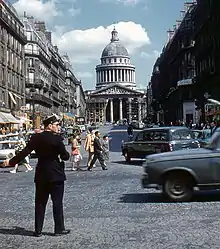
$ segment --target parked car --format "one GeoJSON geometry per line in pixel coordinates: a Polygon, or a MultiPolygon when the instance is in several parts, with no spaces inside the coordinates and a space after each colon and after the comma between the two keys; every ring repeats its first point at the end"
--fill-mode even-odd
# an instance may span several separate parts
{"type": "Polygon", "coordinates": [[[200,146],[203,147],[207,146],[208,145],[211,138],[211,129],[205,129],[203,130],[192,130],[193,134],[194,134],[194,138],[198,140],[200,142],[200,146]]]}
{"type": "Polygon", "coordinates": [[[162,189],[163,193],[170,199],[174,201],[189,201],[193,194],[194,189],[197,188],[200,190],[220,189],[220,129],[217,129],[210,140],[210,144],[205,148],[201,148],[190,150],[185,150],[163,153],[148,156],[143,166],[144,172],[142,179],[142,184],[143,188],[151,188],[162,189]]]}
{"type": "Polygon", "coordinates": [[[145,129],[138,133],[134,141],[126,142],[122,142],[121,148],[122,154],[127,162],[130,162],[131,158],[140,158],[144,159],[148,155],[157,153],[173,151],[186,149],[199,148],[200,146],[199,142],[193,138],[193,134],[191,130],[186,127],[176,126],[171,127],[157,127],[145,129]]]}

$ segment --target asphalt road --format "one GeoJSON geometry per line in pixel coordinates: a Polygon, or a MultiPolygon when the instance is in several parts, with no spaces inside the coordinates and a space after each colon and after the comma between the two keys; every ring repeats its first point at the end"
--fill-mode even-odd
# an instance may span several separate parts
{"type": "MultiPolygon", "coordinates": [[[[51,203],[50,201],[47,210],[43,236],[39,238],[32,237],[34,219],[34,195],[33,172],[25,173],[23,168],[16,174],[10,174],[7,169],[0,169],[0,248],[31,249],[107,249],[111,248],[122,249],[220,249],[220,220],[219,216],[220,208],[220,198],[219,191],[206,193],[198,193],[190,203],[172,203],[166,202],[158,191],[141,189],[140,180],[142,172],[141,161],[133,161],[130,165],[125,163],[117,147],[121,139],[126,139],[126,130],[120,132],[115,131],[110,133],[112,138],[111,143],[112,148],[111,157],[107,171],[102,171],[98,164],[92,172],[86,171],[86,155],[83,151],[83,158],[82,165],[85,171],[77,172],[70,171],[70,163],[67,163],[66,173],[67,178],[64,203],[66,227],[71,229],[71,234],[60,237],[53,237],[53,227],[51,203]]],[[[108,133],[109,129],[101,129],[102,134],[108,133]]]]}

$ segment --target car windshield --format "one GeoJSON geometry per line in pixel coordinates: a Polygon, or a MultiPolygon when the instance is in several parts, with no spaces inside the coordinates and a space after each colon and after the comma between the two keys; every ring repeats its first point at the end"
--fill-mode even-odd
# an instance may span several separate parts
{"type": "Polygon", "coordinates": [[[171,130],[171,140],[188,140],[193,139],[193,134],[190,130],[184,129],[182,130],[171,130]]]}
{"type": "Polygon", "coordinates": [[[0,143],[0,150],[9,149],[15,149],[16,145],[16,143],[4,142],[5,143],[0,143]]]}
{"type": "Polygon", "coordinates": [[[209,140],[209,144],[210,145],[206,146],[206,148],[215,149],[219,147],[220,130],[218,129],[211,137],[210,142],[209,140]]]}

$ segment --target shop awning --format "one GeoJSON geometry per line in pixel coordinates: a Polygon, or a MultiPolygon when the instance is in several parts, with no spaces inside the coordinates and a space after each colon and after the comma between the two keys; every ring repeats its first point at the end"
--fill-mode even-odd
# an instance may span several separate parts
{"type": "Polygon", "coordinates": [[[10,124],[8,123],[16,124],[20,123],[19,120],[18,120],[10,113],[0,112],[0,123],[5,123],[10,124]]]}
{"type": "Polygon", "coordinates": [[[64,119],[70,120],[74,120],[74,115],[71,113],[64,113],[63,116],[64,119]]]}

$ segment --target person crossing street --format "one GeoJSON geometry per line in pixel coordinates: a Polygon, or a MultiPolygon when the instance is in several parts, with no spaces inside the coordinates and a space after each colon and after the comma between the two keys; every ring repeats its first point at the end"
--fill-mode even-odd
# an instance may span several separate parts
{"type": "Polygon", "coordinates": [[[101,143],[100,138],[100,132],[98,131],[95,132],[94,145],[94,155],[92,160],[88,168],[88,171],[92,171],[93,166],[98,159],[100,163],[103,170],[107,170],[107,169],[104,158],[102,153],[103,153],[104,150],[101,143]]]}

